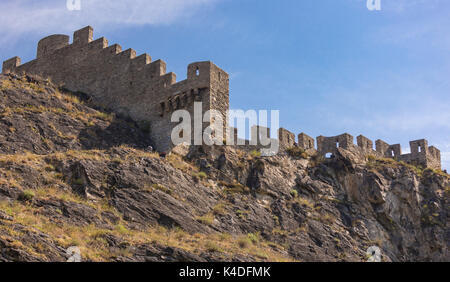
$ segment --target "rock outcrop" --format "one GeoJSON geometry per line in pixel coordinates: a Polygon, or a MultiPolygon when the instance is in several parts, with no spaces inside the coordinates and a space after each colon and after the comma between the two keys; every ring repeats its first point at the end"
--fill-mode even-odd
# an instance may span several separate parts
{"type": "Polygon", "coordinates": [[[449,212],[450,176],[440,171],[419,168],[389,159],[378,159],[364,156],[350,150],[338,149],[334,158],[328,159],[302,154],[298,157],[285,154],[269,157],[260,157],[229,147],[181,147],[163,158],[147,149],[150,144],[144,128],[130,120],[112,115],[91,107],[87,95],[63,92],[48,81],[28,76],[9,75],[0,76],[0,261],[64,261],[68,260],[67,247],[76,246],[80,248],[82,259],[89,261],[367,261],[366,250],[372,246],[380,247],[383,261],[449,261],[449,212]]]}

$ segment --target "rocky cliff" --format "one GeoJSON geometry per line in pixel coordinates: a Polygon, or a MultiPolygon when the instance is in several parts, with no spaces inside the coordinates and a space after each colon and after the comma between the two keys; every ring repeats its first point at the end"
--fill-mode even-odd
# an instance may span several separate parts
{"type": "Polygon", "coordinates": [[[179,147],[165,158],[147,150],[151,144],[145,126],[93,107],[86,94],[65,92],[47,80],[10,74],[0,77],[0,261],[66,261],[70,255],[66,250],[73,246],[80,248],[82,260],[89,261],[366,261],[368,247],[379,246],[384,261],[448,261],[450,176],[444,172],[420,168],[392,160],[361,156],[354,152],[340,149],[334,159],[324,159],[294,150],[272,157],[262,157],[256,152],[247,153],[231,147],[179,147]]]}

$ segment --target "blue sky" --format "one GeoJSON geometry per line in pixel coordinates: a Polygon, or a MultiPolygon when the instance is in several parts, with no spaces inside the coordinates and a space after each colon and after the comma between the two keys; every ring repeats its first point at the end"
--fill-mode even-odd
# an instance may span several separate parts
{"type": "Polygon", "coordinates": [[[39,39],[53,33],[71,34],[74,30],[90,24],[95,28],[95,37],[105,36],[112,43],[120,43],[124,49],[132,47],[140,53],[148,52],[154,60],[161,59],[167,62],[168,71],[176,72],[179,81],[185,78],[187,65],[193,61],[211,60],[231,75],[231,107],[237,109],[280,109],[280,125],[296,133],[303,131],[314,137],[320,135],[330,136],[347,132],[355,136],[362,134],[374,140],[379,138],[391,143],[401,143],[404,152],[410,151],[408,141],[423,138],[441,149],[444,168],[450,168],[450,0],[381,0],[382,11],[368,11],[365,0],[313,0],[143,0],[119,1],[81,0],[81,11],[68,11],[65,0],[46,0],[42,1],[18,0],[0,2],[0,55],[2,60],[18,55],[25,61],[33,59],[36,52],[36,44],[39,39]]]}

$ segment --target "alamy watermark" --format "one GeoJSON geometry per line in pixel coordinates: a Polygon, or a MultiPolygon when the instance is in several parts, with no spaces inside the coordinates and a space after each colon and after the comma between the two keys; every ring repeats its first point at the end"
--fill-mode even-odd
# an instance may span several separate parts
{"type": "Polygon", "coordinates": [[[69,257],[67,261],[68,262],[81,262],[81,249],[80,251],[79,247],[73,246],[71,247],[69,247],[66,251],[67,256],[69,257]]]}
{"type": "Polygon", "coordinates": [[[381,9],[381,0],[367,0],[367,9],[371,11],[380,11],[381,9]]]}
{"type": "MultiPolygon", "coordinates": [[[[229,121],[236,124],[236,127],[239,132],[245,132],[246,124],[259,124],[255,127],[252,127],[249,145],[261,146],[261,154],[267,156],[277,154],[279,149],[279,141],[269,135],[268,124],[269,111],[265,110],[249,110],[245,111],[241,110],[230,110],[223,114],[219,111],[215,110],[209,110],[203,113],[202,107],[202,102],[194,102],[193,118],[190,111],[182,109],[174,111],[171,116],[171,123],[179,123],[172,129],[171,136],[171,143],[176,146],[181,144],[218,146],[227,145],[246,145],[245,139],[237,138],[236,132],[231,132],[226,128],[224,118],[229,117],[229,121]]],[[[279,128],[279,110],[270,110],[270,119],[271,127],[276,129],[279,128]]]]}
{"type": "Polygon", "coordinates": [[[67,0],[66,2],[66,6],[69,11],[77,11],[81,10],[81,0],[67,0]]]}
{"type": "Polygon", "coordinates": [[[381,262],[381,251],[379,247],[377,246],[372,246],[368,248],[366,252],[367,258],[367,262],[381,262]]]}

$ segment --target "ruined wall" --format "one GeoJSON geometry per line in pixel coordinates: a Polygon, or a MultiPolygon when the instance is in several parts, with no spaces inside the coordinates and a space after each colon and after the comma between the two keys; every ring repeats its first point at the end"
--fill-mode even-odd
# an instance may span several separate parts
{"type": "Polygon", "coordinates": [[[279,148],[281,150],[285,150],[296,145],[295,140],[295,134],[283,128],[279,128],[278,132],[279,148]]]}
{"type": "Polygon", "coordinates": [[[337,152],[337,148],[350,149],[350,147],[354,147],[353,140],[353,136],[349,134],[345,133],[344,134],[337,136],[331,137],[327,137],[321,136],[317,137],[317,148],[318,152],[324,155],[329,153],[334,154],[338,153],[337,152]]]}
{"type": "MultiPolygon", "coordinates": [[[[114,112],[128,116],[137,121],[145,121],[150,122],[150,135],[159,151],[169,150],[171,146],[170,134],[176,123],[170,123],[171,112],[178,109],[187,109],[193,118],[193,105],[196,100],[203,103],[203,113],[211,109],[215,109],[222,113],[224,122],[223,130],[227,129],[227,120],[226,113],[229,107],[229,75],[211,62],[198,62],[189,65],[187,71],[187,79],[176,83],[176,76],[173,72],[166,73],[166,63],[160,60],[152,62],[150,55],[144,54],[137,56],[135,50],[129,49],[122,51],[121,46],[116,44],[108,46],[108,42],[104,37],[93,41],[93,29],[89,26],[75,32],[73,43],[69,45],[69,37],[65,35],[52,35],[41,40],[38,44],[36,60],[20,65],[20,58],[16,57],[4,62],[2,72],[25,72],[51,78],[54,82],[63,84],[68,90],[82,92],[91,95],[95,103],[114,112]]],[[[208,127],[207,122],[202,128],[208,127]]]]}
{"type": "MultiPolygon", "coordinates": [[[[364,155],[382,158],[391,158],[427,168],[437,169],[441,169],[441,160],[440,151],[433,146],[428,146],[427,140],[423,139],[410,142],[411,153],[407,154],[402,154],[401,145],[397,144],[390,145],[382,140],[376,140],[376,150],[374,150],[373,141],[363,135],[359,135],[356,139],[358,144],[355,146],[353,136],[347,133],[341,135],[329,137],[317,136],[317,151],[314,147],[314,139],[304,133],[299,133],[297,143],[293,133],[281,127],[278,131],[279,153],[283,153],[288,149],[292,147],[298,147],[306,151],[309,155],[318,154],[329,157],[337,154],[338,148],[349,150],[358,151],[364,155]]],[[[259,126],[253,126],[251,129],[251,140],[246,140],[238,139],[238,132],[236,128],[230,128],[229,131],[239,143],[234,142],[233,145],[235,145],[240,149],[247,151],[258,150],[270,147],[261,141],[262,137],[270,136],[270,128],[259,126]]],[[[276,142],[276,139],[271,139],[271,142],[276,142]]]]}
{"type": "Polygon", "coordinates": [[[374,152],[373,147],[373,141],[372,141],[366,137],[362,135],[359,135],[357,138],[357,143],[358,147],[366,153],[372,153],[374,152]]]}
{"type": "Polygon", "coordinates": [[[347,134],[343,134],[338,136],[328,137],[321,136],[317,137],[317,145],[319,154],[325,155],[329,153],[336,154],[338,148],[358,150],[366,155],[373,155],[379,157],[391,158],[427,168],[437,169],[441,169],[441,162],[440,151],[433,146],[429,147],[427,140],[423,139],[410,142],[411,153],[403,155],[400,144],[395,144],[391,145],[381,140],[376,140],[376,150],[373,149],[373,142],[369,139],[361,135],[357,137],[357,147],[353,143],[353,136],[347,134]]]}
{"type": "MultiPolygon", "coordinates": [[[[93,29],[89,26],[74,32],[73,44],[69,44],[69,35],[51,35],[39,41],[37,51],[36,59],[22,65],[20,57],[14,57],[3,62],[2,72],[25,72],[51,78],[55,82],[72,91],[86,93],[92,96],[94,102],[98,105],[130,117],[137,121],[145,121],[150,123],[150,136],[155,143],[156,149],[160,151],[169,151],[172,145],[170,133],[177,123],[171,123],[171,112],[180,109],[185,109],[192,115],[191,124],[194,129],[194,102],[202,102],[201,115],[210,110],[215,110],[222,115],[223,127],[221,132],[232,134],[237,142],[237,130],[228,127],[229,93],[229,75],[211,62],[198,62],[190,64],[187,69],[187,80],[176,82],[176,76],[173,72],[166,73],[166,63],[161,60],[153,61],[148,54],[137,55],[133,49],[122,50],[121,46],[116,44],[108,46],[108,42],[104,37],[93,40],[93,29]]],[[[333,137],[317,136],[317,150],[319,154],[336,153],[338,147],[345,149],[357,149],[368,155],[372,154],[381,157],[387,157],[436,169],[441,169],[440,151],[423,139],[410,142],[411,154],[402,154],[400,144],[391,145],[381,140],[376,140],[376,150],[373,150],[373,142],[362,135],[357,137],[357,147],[353,143],[353,136],[346,134],[333,137]]],[[[314,139],[303,133],[298,135],[298,143],[296,143],[294,134],[281,127],[278,132],[278,142],[281,153],[294,145],[314,153],[314,139]]],[[[243,144],[242,148],[248,150],[266,148],[263,136],[270,136],[270,128],[256,127],[252,129],[251,140],[239,140],[237,144],[243,144]]],[[[199,129],[201,133],[214,119],[210,118],[199,129]]]]}
{"type": "Polygon", "coordinates": [[[315,143],[314,138],[311,137],[304,133],[300,133],[298,136],[298,146],[303,149],[307,151],[315,148],[315,143]]]}

